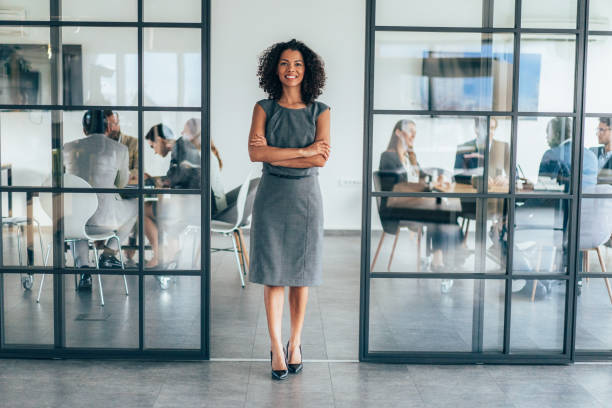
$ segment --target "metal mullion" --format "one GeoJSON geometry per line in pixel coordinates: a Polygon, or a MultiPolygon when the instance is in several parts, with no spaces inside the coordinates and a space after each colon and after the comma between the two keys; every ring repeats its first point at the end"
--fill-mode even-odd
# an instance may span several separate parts
{"type": "Polygon", "coordinates": [[[460,111],[438,110],[416,110],[394,109],[375,109],[371,112],[375,115],[401,115],[424,116],[466,116],[470,117],[477,116],[511,116],[513,112],[507,111],[489,111],[485,110],[479,111],[460,111]]]}
{"type": "Polygon", "coordinates": [[[396,26],[378,25],[374,27],[376,32],[415,32],[450,33],[473,33],[477,34],[482,33],[512,33],[517,31],[513,28],[498,28],[476,27],[442,27],[420,26],[396,26]]]}
{"type": "Polygon", "coordinates": [[[498,33],[517,33],[519,32],[531,34],[577,34],[579,30],[575,29],[534,28],[510,28],[464,27],[442,27],[420,26],[388,26],[383,25],[375,27],[375,31],[380,32],[424,32],[447,33],[489,33],[493,34],[498,33]]]}
{"type": "MultiPolygon", "coordinates": [[[[4,277],[2,272],[0,270],[0,352],[4,345],[4,281],[4,277]]],[[[3,232],[4,226],[0,224],[0,268],[4,267],[3,253],[4,245],[3,236],[3,232]]],[[[3,210],[3,205],[2,194],[3,190],[0,190],[0,219],[1,221],[3,210]]],[[[0,177],[0,187],[2,187],[1,176],[0,177]]],[[[1,156],[1,142],[0,144],[0,158],[1,156]]],[[[1,139],[1,129],[0,131],[0,141],[1,139]]],[[[10,217],[13,214],[9,214],[10,217]]],[[[7,182],[8,185],[8,179],[7,182]]]]}
{"type": "Polygon", "coordinates": [[[481,198],[510,198],[515,197],[521,199],[552,199],[573,200],[572,196],[565,193],[542,193],[538,194],[532,193],[519,194],[513,195],[509,193],[457,193],[435,192],[403,192],[381,191],[371,191],[372,197],[407,197],[432,198],[436,197],[443,198],[470,198],[474,199],[481,198]]]}
{"type": "Polygon", "coordinates": [[[369,316],[370,294],[370,272],[369,268],[371,235],[371,189],[373,118],[373,91],[374,59],[373,52],[375,44],[375,22],[376,0],[366,0],[366,25],[364,67],[364,136],[363,140],[362,197],[362,215],[360,293],[359,345],[359,360],[363,361],[369,358],[369,316]]]}
{"type": "MultiPolygon", "coordinates": [[[[459,111],[437,110],[416,110],[394,109],[377,109],[373,110],[373,115],[395,115],[428,116],[454,116],[458,117],[489,116],[514,117],[518,116],[521,117],[576,117],[576,112],[555,112],[513,111],[489,111],[485,110],[477,111],[459,111]]],[[[610,115],[608,114],[600,114],[600,116],[610,115]]]]}
{"type": "Polygon", "coordinates": [[[583,113],[583,116],[586,117],[593,117],[597,118],[602,117],[607,117],[612,116],[612,112],[605,113],[601,113],[583,113]]]}
{"type": "Polygon", "coordinates": [[[587,273],[581,273],[577,274],[582,278],[601,278],[599,279],[608,278],[612,278],[612,272],[608,272],[604,273],[603,272],[599,273],[595,272],[591,272],[587,273]]]}
{"type": "Polygon", "coordinates": [[[142,27],[147,28],[151,27],[156,28],[200,28],[202,24],[198,23],[163,22],[139,22],[135,21],[131,22],[127,21],[71,21],[51,20],[47,21],[43,20],[31,20],[27,21],[15,20],[0,20],[0,26],[4,26],[51,27],[107,27],[122,28],[126,27],[131,28],[137,28],[142,27]]]}
{"type": "MultiPolygon", "coordinates": [[[[139,350],[143,351],[145,347],[145,292],[144,266],[145,262],[144,243],[145,239],[144,230],[144,196],[141,192],[144,187],[144,150],[143,145],[144,141],[143,132],[143,112],[142,108],[143,104],[143,27],[139,26],[137,32],[137,58],[138,92],[137,96],[138,112],[137,120],[138,136],[138,188],[139,192],[138,197],[138,244],[139,261],[138,265],[139,315],[139,350]]],[[[140,24],[143,20],[143,0],[137,0],[137,19],[140,24]]]]}
{"type": "Polygon", "coordinates": [[[507,227],[506,280],[504,302],[504,324],[503,345],[502,350],[505,355],[509,355],[511,348],[510,342],[511,328],[513,259],[514,250],[515,214],[516,178],[517,149],[518,135],[518,118],[519,86],[521,33],[522,4],[522,0],[515,0],[515,28],[519,30],[514,36],[513,53],[513,77],[512,100],[511,136],[510,151],[509,187],[510,198],[507,201],[507,218],[506,223],[507,227]]]}
{"type": "Polygon", "coordinates": [[[588,198],[597,199],[612,198],[612,194],[590,194],[582,193],[580,196],[580,198],[588,198]]]}
{"type": "Polygon", "coordinates": [[[588,35],[591,36],[612,36],[612,31],[604,31],[598,30],[594,30],[592,31],[588,31],[588,35]]]}
{"type": "Polygon", "coordinates": [[[68,187],[64,188],[54,187],[1,187],[0,191],[4,192],[25,193],[77,193],[121,194],[135,196],[139,194],[199,194],[200,190],[196,189],[164,189],[134,188],[74,188],[68,187]]]}
{"type": "Polygon", "coordinates": [[[73,111],[96,110],[134,111],[150,111],[173,112],[200,112],[202,107],[180,107],[158,106],[123,106],[101,105],[65,105],[57,103],[58,104],[38,104],[34,105],[22,104],[17,105],[13,104],[0,104],[0,110],[6,110],[8,111],[17,110],[21,111],[26,110],[52,110],[73,111]]]}
{"type": "MultiPolygon", "coordinates": [[[[210,154],[201,154],[201,166],[200,199],[201,203],[200,230],[201,234],[200,239],[200,315],[201,319],[200,326],[200,352],[203,359],[210,359],[211,284],[212,278],[210,257],[211,253],[210,246],[211,193],[210,184],[210,154]],[[202,198],[202,191],[207,194],[202,198]]],[[[203,136],[201,152],[210,152],[210,72],[208,63],[211,55],[210,48],[210,0],[202,1],[201,29],[201,64],[202,70],[201,93],[201,119],[203,136]]]]}
{"type": "Polygon", "coordinates": [[[582,173],[584,137],[584,125],[583,116],[585,108],[586,62],[588,47],[588,26],[589,0],[578,1],[577,7],[578,23],[579,30],[575,66],[575,109],[578,114],[574,123],[574,133],[572,151],[572,178],[571,193],[576,198],[571,204],[570,223],[568,245],[570,250],[568,263],[570,279],[566,289],[566,302],[564,336],[564,351],[569,354],[572,362],[575,358],[577,301],[577,292],[576,287],[580,260],[578,254],[579,250],[580,224],[579,220],[580,216],[582,189],[582,173]]]}
{"type": "Polygon", "coordinates": [[[448,272],[391,272],[371,272],[369,275],[371,279],[447,279],[465,280],[476,279],[474,280],[483,279],[504,280],[507,276],[504,274],[494,273],[488,274],[484,273],[448,272]]]}

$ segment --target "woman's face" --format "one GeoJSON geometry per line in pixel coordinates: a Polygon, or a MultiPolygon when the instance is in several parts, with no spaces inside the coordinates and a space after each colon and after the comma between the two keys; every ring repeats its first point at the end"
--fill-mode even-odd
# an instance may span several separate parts
{"type": "Polygon", "coordinates": [[[147,140],[147,141],[152,149],[153,149],[155,153],[165,158],[169,151],[163,138],[156,136],[155,141],[147,140]]]}
{"type": "Polygon", "coordinates": [[[303,80],[305,69],[303,57],[300,51],[287,49],[280,55],[277,71],[280,82],[285,86],[292,87],[300,85],[303,80]]]}
{"type": "Polygon", "coordinates": [[[406,128],[398,129],[396,132],[397,135],[404,140],[405,144],[410,148],[413,148],[414,141],[416,136],[416,128],[414,124],[410,123],[406,128]]]}

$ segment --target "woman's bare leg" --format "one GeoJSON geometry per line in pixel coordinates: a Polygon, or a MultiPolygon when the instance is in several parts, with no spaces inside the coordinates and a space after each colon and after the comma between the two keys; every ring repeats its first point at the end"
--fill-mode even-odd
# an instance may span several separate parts
{"type": "Polygon", "coordinates": [[[153,257],[147,262],[146,267],[150,267],[149,268],[157,266],[159,262],[158,235],[158,229],[153,216],[153,210],[152,205],[145,204],[144,210],[145,214],[144,221],[144,233],[152,247],[153,257]]]}
{"type": "Polygon", "coordinates": [[[289,363],[294,364],[299,364],[302,360],[302,358],[299,347],[301,344],[301,336],[308,298],[308,287],[290,287],[289,294],[289,300],[291,320],[291,336],[289,342],[289,363]]]}
{"type": "Polygon", "coordinates": [[[272,286],[264,285],[264,301],[265,305],[271,344],[271,350],[273,354],[272,369],[275,370],[285,370],[286,368],[283,349],[282,338],[282,320],[284,297],[284,287],[280,286],[272,286]]]}

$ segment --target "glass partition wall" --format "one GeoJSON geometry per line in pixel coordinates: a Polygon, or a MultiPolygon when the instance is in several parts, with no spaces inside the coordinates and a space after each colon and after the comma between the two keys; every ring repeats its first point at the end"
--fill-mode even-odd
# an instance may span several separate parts
{"type": "Polygon", "coordinates": [[[208,40],[209,36],[208,1],[190,0],[178,7],[170,1],[138,0],[97,3],[68,0],[11,1],[4,5],[0,30],[0,139],[2,232],[0,242],[0,356],[67,356],[182,358],[208,358],[208,290],[209,216],[208,155],[199,152],[208,148],[208,40]],[[201,123],[202,140],[193,141],[185,126],[188,121],[201,123]]]}
{"type": "Polygon", "coordinates": [[[607,71],[612,31],[608,19],[610,8],[604,0],[531,1],[527,0],[474,0],[460,3],[444,0],[416,4],[397,0],[371,0],[367,2],[365,115],[360,360],[386,362],[514,362],[555,363],[611,357],[612,303],[610,247],[612,231],[610,171],[612,165],[611,112],[607,71]]]}

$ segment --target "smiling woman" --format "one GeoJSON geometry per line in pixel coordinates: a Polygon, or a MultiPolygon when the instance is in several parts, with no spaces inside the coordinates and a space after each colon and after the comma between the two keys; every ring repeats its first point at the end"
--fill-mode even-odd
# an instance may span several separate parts
{"type": "Polygon", "coordinates": [[[319,57],[303,43],[292,40],[285,43],[278,43],[267,49],[261,57],[258,73],[260,86],[268,93],[269,99],[260,101],[255,105],[249,138],[249,154],[252,162],[263,162],[263,173],[254,202],[251,235],[251,260],[250,281],[265,285],[264,295],[271,345],[272,378],[279,380],[286,379],[288,372],[297,373],[302,370],[301,335],[308,295],[308,287],[321,285],[322,265],[323,221],[322,200],[318,179],[318,168],[324,166],[330,155],[330,114],[328,105],[314,101],[321,93],[325,80],[323,64],[319,57]],[[290,286],[289,299],[291,314],[291,335],[285,350],[281,338],[281,325],[285,286],[290,286]]]}

